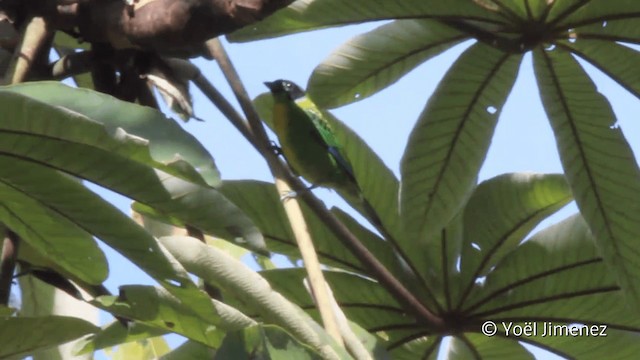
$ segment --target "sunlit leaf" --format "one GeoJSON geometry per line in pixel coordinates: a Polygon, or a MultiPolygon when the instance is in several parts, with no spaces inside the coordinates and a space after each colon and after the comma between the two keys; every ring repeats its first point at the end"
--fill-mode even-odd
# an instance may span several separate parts
{"type": "Polygon", "coordinates": [[[411,134],[401,164],[402,176],[400,198],[402,220],[412,241],[420,241],[418,237],[439,232],[462,206],[476,180],[477,174],[484,160],[500,113],[516,77],[521,56],[502,52],[483,44],[478,43],[465,51],[449,70],[431,98],[411,134]]]}
{"type": "Polygon", "coordinates": [[[640,297],[640,254],[636,251],[640,233],[640,170],[633,153],[621,130],[615,123],[616,119],[609,103],[597,90],[594,83],[571,55],[562,49],[547,51],[539,49],[534,54],[535,70],[544,107],[552,126],[563,166],[578,206],[594,234],[605,262],[616,275],[618,281],[628,297],[628,303],[636,308],[640,297]]]}
{"type": "Polygon", "coordinates": [[[433,20],[398,20],[367,33],[358,36],[343,44],[317,66],[310,78],[308,88],[309,94],[319,106],[330,108],[337,107],[361,100],[392,84],[414,68],[432,57],[436,56],[468,37],[468,35],[433,20]]]}

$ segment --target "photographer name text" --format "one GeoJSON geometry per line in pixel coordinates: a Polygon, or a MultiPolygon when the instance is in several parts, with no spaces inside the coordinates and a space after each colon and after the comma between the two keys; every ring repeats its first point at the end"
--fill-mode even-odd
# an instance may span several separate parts
{"type": "Polygon", "coordinates": [[[484,335],[489,336],[493,336],[499,333],[506,337],[534,337],[538,336],[543,337],[607,337],[607,325],[588,325],[566,324],[560,324],[549,322],[526,322],[522,323],[506,322],[499,322],[487,321],[483,323],[481,330],[484,335]]]}

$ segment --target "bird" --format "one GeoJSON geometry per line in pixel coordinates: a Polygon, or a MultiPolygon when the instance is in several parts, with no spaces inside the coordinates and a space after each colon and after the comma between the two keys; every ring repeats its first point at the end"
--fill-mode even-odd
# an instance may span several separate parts
{"type": "Polygon", "coordinates": [[[355,199],[361,198],[361,192],[354,175],[353,169],[342,147],[339,143],[332,127],[321,111],[306,94],[302,88],[291,81],[281,79],[264,83],[269,89],[274,99],[273,114],[273,129],[279,140],[281,152],[295,175],[301,176],[312,185],[310,189],[320,186],[330,188],[355,199]]]}

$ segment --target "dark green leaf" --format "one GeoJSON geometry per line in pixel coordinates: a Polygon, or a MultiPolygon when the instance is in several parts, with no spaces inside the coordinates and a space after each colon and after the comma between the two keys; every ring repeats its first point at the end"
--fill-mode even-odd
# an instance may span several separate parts
{"type": "Polygon", "coordinates": [[[477,279],[487,274],[494,265],[518,246],[525,237],[537,224],[572,200],[571,193],[564,176],[520,173],[498,176],[482,183],[477,187],[464,210],[464,237],[461,261],[462,285],[470,288],[477,279]]]}

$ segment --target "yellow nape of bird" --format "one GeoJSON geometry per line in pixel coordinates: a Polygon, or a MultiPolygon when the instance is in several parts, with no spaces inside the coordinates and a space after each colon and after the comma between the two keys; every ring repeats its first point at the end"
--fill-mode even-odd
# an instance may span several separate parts
{"type": "Polygon", "coordinates": [[[329,122],[323,117],[322,113],[299,86],[289,80],[277,80],[264,83],[270,90],[274,98],[273,119],[274,131],[278,137],[282,152],[293,171],[304,178],[314,186],[322,186],[332,188],[357,199],[361,197],[359,188],[355,179],[352,167],[336,138],[329,122]]]}

